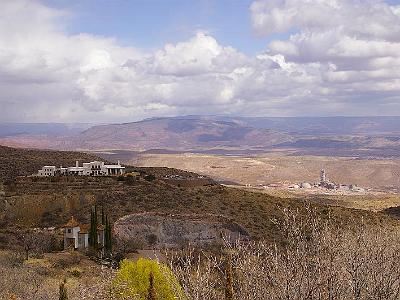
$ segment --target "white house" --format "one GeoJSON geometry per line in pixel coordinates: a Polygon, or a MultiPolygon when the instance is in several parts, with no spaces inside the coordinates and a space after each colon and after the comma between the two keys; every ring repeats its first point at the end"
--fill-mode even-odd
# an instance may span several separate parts
{"type": "Polygon", "coordinates": [[[54,166],[45,166],[40,170],[38,170],[38,176],[54,176],[56,171],[56,167],[54,166]]]}
{"type": "Polygon", "coordinates": [[[84,163],[80,167],[77,160],[74,167],[62,167],[61,165],[59,169],[54,166],[45,166],[40,170],[38,170],[37,176],[54,176],[58,174],[61,175],[67,175],[90,176],[102,176],[121,175],[125,172],[125,167],[121,166],[119,160],[117,164],[111,165],[107,165],[101,161],[96,161],[84,163]]]}
{"type": "MultiPolygon", "coordinates": [[[[68,249],[72,248],[76,250],[86,250],[89,246],[89,236],[90,224],[79,224],[73,216],[68,223],[64,225],[64,249],[68,249]]],[[[97,231],[98,233],[98,242],[100,246],[104,246],[105,242],[104,229],[104,225],[98,225],[97,231]]]]}
{"type": "MultiPolygon", "coordinates": [[[[78,249],[79,247],[79,234],[81,225],[72,217],[70,221],[66,224],[64,226],[64,247],[65,249],[69,248],[78,249]]],[[[85,241],[83,241],[83,244],[80,244],[87,247],[85,244],[85,241]]],[[[88,232],[87,234],[87,241],[88,239],[88,232]]]]}

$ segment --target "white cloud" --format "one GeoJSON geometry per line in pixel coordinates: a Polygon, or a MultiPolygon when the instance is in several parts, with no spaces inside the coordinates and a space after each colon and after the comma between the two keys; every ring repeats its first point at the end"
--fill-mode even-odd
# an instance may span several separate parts
{"type": "Polygon", "coordinates": [[[362,1],[354,0],[257,0],[251,5],[252,21],[254,28],[260,34],[266,34],[287,32],[292,29],[299,30],[305,30],[309,32],[316,32],[329,30],[335,28],[343,29],[353,36],[361,38],[376,38],[390,40],[400,40],[399,6],[391,6],[383,1],[375,0],[362,1]]]}
{"type": "Polygon", "coordinates": [[[97,121],[112,122],[136,120],[151,116],[211,113],[209,114],[277,115],[376,114],[379,108],[382,114],[400,114],[400,101],[397,95],[400,90],[399,74],[400,56],[400,8],[376,1],[363,2],[347,0],[275,0],[255,1],[250,8],[254,28],[261,35],[276,33],[294,32],[286,38],[270,41],[265,53],[250,57],[229,46],[222,45],[210,35],[200,31],[190,39],[174,44],[169,44],[154,52],[143,53],[132,47],[121,46],[115,39],[85,34],[69,35],[62,29],[70,13],[49,8],[37,1],[21,0],[2,0],[0,6],[0,121],[97,121]]]}
{"type": "MultiPolygon", "coordinates": [[[[394,92],[400,92],[398,67],[400,56],[400,21],[399,6],[391,6],[384,1],[330,0],[283,0],[279,1],[259,0],[251,5],[252,21],[254,28],[259,35],[269,35],[275,33],[286,33],[288,37],[280,40],[272,40],[269,44],[267,50],[270,55],[283,55],[286,60],[304,68],[310,65],[318,66],[320,73],[319,82],[310,93],[316,97],[319,88],[326,89],[329,93],[329,100],[332,104],[342,102],[342,108],[350,108],[363,106],[362,113],[375,114],[400,114],[400,98],[393,95],[394,92]],[[393,100],[397,99],[397,105],[393,105],[393,100]]],[[[343,110],[345,114],[350,110],[343,110]]]]}

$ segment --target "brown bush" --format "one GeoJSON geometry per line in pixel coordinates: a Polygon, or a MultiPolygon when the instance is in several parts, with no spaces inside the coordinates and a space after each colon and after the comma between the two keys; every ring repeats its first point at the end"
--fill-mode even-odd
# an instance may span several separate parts
{"type": "MultiPolygon", "coordinates": [[[[224,246],[232,256],[232,273],[236,299],[333,299],[400,299],[400,233],[392,228],[373,227],[362,224],[356,227],[347,227],[339,226],[329,218],[323,219],[311,209],[306,215],[284,210],[284,219],[277,223],[284,237],[283,242],[278,244],[262,242],[244,244],[240,243],[224,246]]],[[[224,254],[197,253],[185,251],[179,255],[170,253],[170,265],[181,282],[186,292],[194,299],[223,299],[226,277],[224,269],[224,254]]]]}
{"type": "Polygon", "coordinates": [[[78,265],[81,259],[80,255],[76,253],[70,253],[72,254],[65,255],[59,258],[53,263],[53,267],[63,269],[69,268],[74,266],[78,265]]]}

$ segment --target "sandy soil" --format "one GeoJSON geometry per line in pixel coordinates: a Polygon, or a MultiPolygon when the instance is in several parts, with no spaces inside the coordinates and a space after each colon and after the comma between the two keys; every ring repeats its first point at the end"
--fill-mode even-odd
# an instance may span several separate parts
{"type": "Polygon", "coordinates": [[[367,159],[336,157],[308,156],[286,156],[278,154],[268,154],[250,157],[205,155],[197,154],[148,154],[140,155],[130,163],[142,166],[167,166],[195,172],[213,177],[213,179],[231,181],[241,184],[262,185],[285,182],[295,183],[302,182],[317,182],[319,178],[320,169],[325,169],[330,180],[343,184],[353,184],[364,187],[387,189],[400,189],[400,159],[367,159]]]}

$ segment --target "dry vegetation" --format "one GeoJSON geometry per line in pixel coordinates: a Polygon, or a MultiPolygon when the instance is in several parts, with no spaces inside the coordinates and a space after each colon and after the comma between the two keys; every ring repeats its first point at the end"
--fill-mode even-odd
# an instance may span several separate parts
{"type": "MultiPolygon", "coordinates": [[[[307,207],[303,211],[284,209],[280,212],[283,218],[273,221],[282,234],[282,239],[280,243],[262,240],[256,242],[227,244],[213,250],[189,249],[170,251],[166,253],[166,260],[186,294],[175,299],[185,300],[222,299],[236,300],[279,299],[299,300],[304,299],[352,299],[356,300],[373,299],[400,299],[400,236],[398,231],[384,225],[372,225],[361,222],[357,224],[338,224],[337,220],[324,216],[315,208],[307,207]]],[[[24,261],[18,255],[8,252],[0,252],[0,269],[3,275],[0,279],[0,299],[57,299],[59,284],[67,277],[68,299],[142,299],[115,293],[115,287],[112,283],[115,273],[112,269],[102,268],[78,253],[63,253],[47,254],[24,261]]],[[[156,288],[153,292],[156,300],[159,292],[156,288]]],[[[126,284],[130,285],[128,275],[126,284]]],[[[132,277],[133,283],[138,277],[132,277]]],[[[170,277],[170,270],[165,270],[170,277]]],[[[141,277],[140,282],[147,279],[141,277]]]]}
{"type": "Polygon", "coordinates": [[[291,299],[295,300],[308,299],[400,299],[400,236],[398,232],[382,227],[372,227],[365,224],[343,228],[332,220],[321,217],[311,209],[306,215],[285,210],[283,219],[278,223],[284,238],[284,243],[280,245],[263,242],[244,244],[228,245],[220,254],[199,253],[188,251],[170,254],[170,263],[171,267],[192,299],[224,299],[227,290],[233,290],[233,297],[228,299],[291,299]]]}
{"type": "Polygon", "coordinates": [[[18,300],[35,300],[40,299],[45,300],[58,299],[59,293],[59,285],[65,278],[67,279],[66,286],[68,294],[68,299],[107,299],[107,288],[113,276],[114,271],[110,269],[104,268],[89,260],[84,256],[78,253],[50,253],[42,255],[40,257],[24,260],[22,254],[18,252],[0,251],[0,271],[2,275],[0,277],[0,300],[7,300],[13,299],[18,300]]]}
{"type": "MultiPolygon", "coordinates": [[[[178,173],[189,177],[196,175],[165,168],[138,168],[144,175],[136,179],[76,177],[56,178],[22,178],[6,181],[0,195],[0,247],[8,249],[0,253],[0,299],[57,299],[59,285],[66,276],[69,299],[113,299],[117,296],[109,293],[108,287],[113,277],[113,271],[99,266],[82,255],[75,253],[60,252],[60,236],[56,233],[47,235],[40,231],[33,231],[31,227],[62,226],[73,214],[79,221],[89,223],[90,209],[94,203],[103,206],[113,221],[128,214],[143,212],[156,212],[176,214],[210,214],[223,215],[242,225],[250,234],[253,239],[252,243],[230,245],[211,251],[198,250],[169,253],[170,265],[190,299],[224,299],[227,276],[233,283],[228,287],[236,299],[399,299],[400,285],[400,237],[398,231],[398,221],[380,213],[324,205],[304,199],[274,197],[270,195],[216,185],[185,187],[169,184],[162,179],[165,175],[178,173]],[[232,258],[230,263],[226,263],[226,257],[232,258]],[[150,180],[146,175],[156,175],[150,180]]],[[[77,158],[96,159],[83,154],[56,152],[29,151],[0,148],[4,154],[1,158],[2,178],[13,178],[17,174],[34,170],[48,160],[53,163],[71,164],[77,158]],[[9,161],[12,165],[10,177],[4,164],[9,161]]],[[[116,247],[134,250],[130,245],[120,245],[116,243],[116,247]]]]}
{"type": "MultiPolygon", "coordinates": [[[[79,221],[89,223],[90,210],[92,205],[96,203],[104,207],[113,221],[127,214],[146,212],[156,212],[176,214],[208,214],[223,215],[242,225],[254,239],[280,240],[280,233],[272,219],[282,219],[280,209],[290,207],[302,211],[306,202],[300,199],[284,199],[262,194],[217,185],[191,188],[184,188],[168,184],[160,180],[148,181],[141,179],[130,182],[120,181],[116,178],[61,178],[56,180],[51,178],[43,178],[34,182],[27,178],[6,187],[6,197],[2,204],[1,219],[3,226],[2,233],[10,226],[30,226],[37,227],[60,226],[68,221],[73,214],[79,221]]],[[[362,217],[369,223],[374,224],[387,223],[396,225],[395,221],[383,214],[314,204],[316,208],[323,214],[330,212],[333,218],[340,222],[349,223],[357,223],[362,217]]]]}
{"type": "Polygon", "coordinates": [[[342,195],[338,193],[336,194],[317,194],[311,191],[302,189],[296,190],[291,190],[279,188],[270,188],[266,189],[240,186],[229,186],[236,188],[263,194],[269,195],[274,197],[290,199],[296,198],[300,198],[310,202],[332,206],[337,206],[362,210],[366,210],[378,212],[390,208],[400,206],[400,193],[379,192],[367,193],[361,195],[353,194],[346,194],[342,195]]]}

